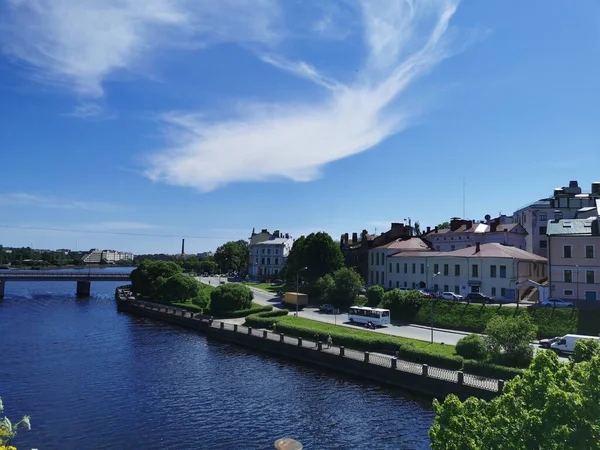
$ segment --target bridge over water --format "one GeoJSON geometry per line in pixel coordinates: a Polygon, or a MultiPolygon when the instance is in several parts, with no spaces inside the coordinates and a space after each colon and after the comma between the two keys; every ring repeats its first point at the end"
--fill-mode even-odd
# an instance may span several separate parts
{"type": "Polygon", "coordinates": [[[0,299],[4,297],[5,287],[6,282],[32,282],[71,281],[77,283],[76,291],[78,296],[89,296],[90,292],[91,282],[103,282],[126,281],[130,279],[130,273],[105,273],[83,272],[43,272],[35,273],[31,272],[23,273],[4,273],[0,272],[0,299]]]}

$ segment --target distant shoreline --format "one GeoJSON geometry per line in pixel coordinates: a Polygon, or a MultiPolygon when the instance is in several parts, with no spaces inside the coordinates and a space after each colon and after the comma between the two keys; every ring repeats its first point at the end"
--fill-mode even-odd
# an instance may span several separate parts
{"type": "Polygon", "coordinates": [[[51,266],[45,266],[41,267],[35,266],[0,266],[0,270],[36,270],[45,271],[49,270],[72,269],[79,269],[83,270],[90,269],[100,269],[120,267],[136,267],[136,264],[126,265],[109,265],[105,264],[101,265],[97,264],[91,264],[83,266],[75,265],[51,266]]]}

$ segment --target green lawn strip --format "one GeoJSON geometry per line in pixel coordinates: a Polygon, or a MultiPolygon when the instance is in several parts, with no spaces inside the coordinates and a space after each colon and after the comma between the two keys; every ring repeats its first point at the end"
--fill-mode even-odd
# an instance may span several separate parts
{"type": "MultiPolygon", "coordinates": [[[[514,317],[519,314],[528,314],[533,322],[538,326],[538,338],[544,338],[564,335],[570,333],[576,333],[578,329],[579,312],[572,308],[559,309],[549,308],[514,307],[497,305],[470,304],[458,302],[435,301],[434,308],[434,326],[441,328],[460,330],[480,333],[484,331],[489,319],[495,315],[501,315],[507,317],[514,317]]],[[[414,323],[431,325],[431,300],[424,300],[422,307],[418,310],[414,318],[409,320],[414,323]]]]}
{"type": "Polygon", "coordinates": [[[170,304],[173,306],[184,308],[190,311],[196,311],[201,312],[206,315],[213,315],[217,318],[238,318],[245,317],[249,315],[254,314],[261,312],[269,312],[274,308],[270,305],[266,306],[262,305],[253,302],[251,308],[241,310],[221,312],[213,314],[209,309],[204,309],[190,302],[179,302],[170,304]]]}
{"type": "Polygon", "coordinates": [[[457,370],[461,369],[463,364],[463,358],[457,355],[453,346],[438,344],[431,344],[426,342],[360,330],[356,330],[346,327],[338,326],[287,315],[278,317],[265,317],[261,314],[254,314],[246,318],[246,325],[257,328],[271,328],[275,322],[275,331],[283,334],[314,340],[314,335],[318,334],[321,341],[325,342],[328,335],[331,335],[335,344],[358,350],[366,351],[392,353],[397,350],[401,359],[457,370]]]}
{"type": "Polygon", "coordinates": [[[274,285],[270,283],[262,283],[250,282],[246,282],[245,285],[249,287],[263,290],[271,293],[276,294],[280,291],[285,292],[290,289],[289,286],[283,285],[274,285]]]}

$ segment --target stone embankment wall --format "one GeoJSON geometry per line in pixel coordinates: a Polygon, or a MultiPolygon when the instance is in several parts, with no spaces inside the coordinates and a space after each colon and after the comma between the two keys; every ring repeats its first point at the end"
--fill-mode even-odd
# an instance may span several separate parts
{"type": "Polygon", "coordinates": [[[131,299],[126,292],[121,294],[117,292],[118,311],[144,316],[199,331],[208,337],[285,357],[337,371],[398,387],[417,393],[440,398],[452,393],[463,399],[472,396],[490,400],[500,394],[504,381],[496,380],[405,361],[384,355],[336,347],[329,348],[321,342],[313,342],[264,330],[256,330],[249,327],[222,322],[200,314],[169,306],[131,299]]]}

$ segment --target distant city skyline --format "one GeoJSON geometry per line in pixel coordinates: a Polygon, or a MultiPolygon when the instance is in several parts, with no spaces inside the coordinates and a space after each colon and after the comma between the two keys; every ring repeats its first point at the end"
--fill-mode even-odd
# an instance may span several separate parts
{"type": "Polygon", "coordinates": [[[552,194],[553,189],[576,179],[585,190],[600,177],[600,136],[597,131],[597,108],[600,98],[600,37],[600,4],[594,0],[581,0],[576,7],[558,0],[421,1],[351,2],[346,0],[199,2],[183,0],[112,1],[76,2],[41,0],[0,2],[0,101],[3,181],[0,187],[0,245],[75,249],[116,248],[135,253],[178,253],[182,237],[190,253],[213,251],[225,241],[249,238],[252,228],[286,231],[295,237],[324,230],[337,240],[343,232],[386,231],[392,222],[419,221],[423,229],[462,215],[475,219],[512,213],[524,205],[552,194]]]}

